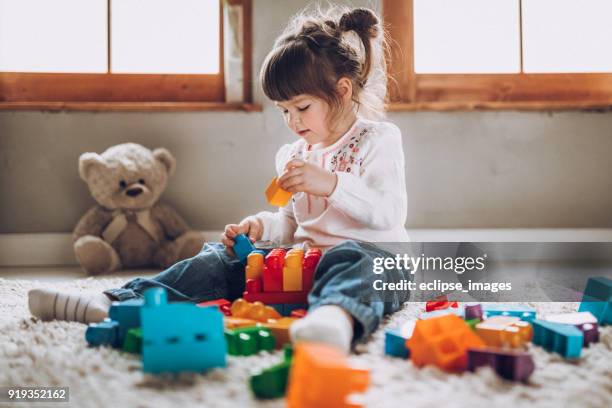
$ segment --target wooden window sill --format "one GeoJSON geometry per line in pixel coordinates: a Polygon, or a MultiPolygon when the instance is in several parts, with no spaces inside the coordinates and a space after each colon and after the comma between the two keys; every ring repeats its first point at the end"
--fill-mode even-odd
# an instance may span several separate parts
{"type": "Polygon", "coordinates": [[[141,111],[147,112],[152,111],[166,111],[170,112],[183,111],[224,111],[261,112],[263,107],[259,104],[251,103],[197,102],[0,102],[0,111],[14,110],[47,111],[141,111]]]}
{"type": "Polygon", "coordinates": [[[386,111],[391,112],[424,111],[482,111],[480,110],[507,111],[513,110],[522,111],[559,111],[574,110],[597,111],[612,111],[612,99],[608,102],[596,101],[509,101],[489,101],[485,102],[461,101],[417,102],[409,103],[391,103],[386,105],[386,111]]]}

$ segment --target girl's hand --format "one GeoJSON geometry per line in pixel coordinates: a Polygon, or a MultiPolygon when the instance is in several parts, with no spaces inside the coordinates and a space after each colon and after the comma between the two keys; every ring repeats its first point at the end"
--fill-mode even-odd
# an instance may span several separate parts
{"type": "Polygon", "coordinates": [[[221,236],[221,241],[226,247],[227,252],[232,255],[234,255],[233,248],[235,242],[234,239],[238,234],[246,234],[253,243],[261,239],[263,232],[263,225],[256,217],[247,217],[238,224],[230,224],[226,225],[224,231],[221,236]]]}
{"type": "Polygon", "coordinates": [[[278,180],[280,187],[292,193],[301,192],[305,192],[316,196],[329,197],[333,192],[337,183],[337,176],[333,173],[313,164],[297,159],[295,159],[286,164],[285,171],[278,180]]]}

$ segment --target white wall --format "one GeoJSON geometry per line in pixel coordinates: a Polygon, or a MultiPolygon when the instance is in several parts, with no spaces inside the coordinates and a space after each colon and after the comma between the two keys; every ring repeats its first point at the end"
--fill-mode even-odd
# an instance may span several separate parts
{"type": "MultiPolygon", "coordinates": [[[[0,112],[0,233],[39,232],[68,232],[93,202],[77,171],[78,156],[85,151],[100,152],[113,144],[132,141],[151,147],[165,146],[178,158],[178,168],[164,197],[184,215],[195,228],[212,230],[266,207],[263,191],[274,171],[274,154],[279,145],[293,140],[275,107],[265,100],[258,86],[254,97],[265,106],[262,113],[221,112],[115,113],[63,112],[0,112]]],[[[441,113],[392,113],[390,117],[403,131],[409,201],[407,226],[415,228],[492,227],[612,227],[612,113],[565,112],[561,113],[477,112],[441,113]]],[[[273,40],[290,16],[308,1],[254,0],[254,69],[256,73],[273,40]]]]}

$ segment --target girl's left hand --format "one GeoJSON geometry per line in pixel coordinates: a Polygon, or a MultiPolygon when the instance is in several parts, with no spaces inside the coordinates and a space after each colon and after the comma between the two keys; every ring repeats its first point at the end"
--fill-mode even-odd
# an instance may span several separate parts
{"type": "Polygon", "coordinates": [[[292,193],[301,192],[305,192],[316,196],[329,197],[333,192],[337,183],[337,176],[333,173],[313,164],[298,159],[294,159],[287,163],[285,167],[285,171],[278,180],[280,187],[292,193]]]}

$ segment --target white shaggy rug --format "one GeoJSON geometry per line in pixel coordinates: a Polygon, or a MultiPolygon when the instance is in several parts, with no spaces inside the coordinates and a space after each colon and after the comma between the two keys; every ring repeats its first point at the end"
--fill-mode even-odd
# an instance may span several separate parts
{"type": "MultiPolygon", "coordinates": [[[[284,399],[262,402],[254,399],[248,388],[249,373],[254,369],[271,365],[280,360],[280,352],[261,354],[249,357],[229,357],[227,368],[215,370],[205,375],[186,375],[178,382],[144,377],[138,357],[107,348],[88,348],[84,337],[85,325],[77,323],[37,321],[29,316],[26,291],[42,284],[34,281],[0,279],[0,386],[70,386],[70,406],[81,407],[226,407],[284,407],[284,399]]],[[[368,343],[359,348],[352,360],[371,368],[371,386],[365,397],[366,407],[516,407],[523,406],[552,407],[612,407],[612,326],[602,329],[600,342],[583,351],[583,357],[576,362],[567,362],[558,355],[549,353],[538,347],[531,347],[537,369],[526,385],[502,381],[487,367],[475,373],[447,374],[431,367],[416,369],[409,361],[386,357],[383,352],[384,329],[380,329],[368,343]]],[[[95,291],[122,285],[122,279],[96,279],[90,278],[62,283],[46,283],[57,289],[95,291]]],[[[423,307],[423,303],[408,303],[404,309],[391,317],[385,324],[393,325],[415,317],[423,307]]],[[[540,311],[572,311],[578,306],[574,303],[530,304],[540,311]]],[[[25,402],[15,406],[26,407],[25,402]]],[[[58,407],[65,404],[49,404],[58,407]]]]}

